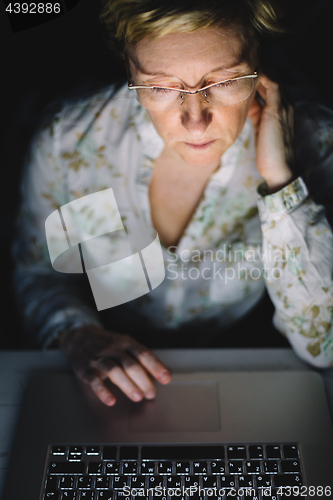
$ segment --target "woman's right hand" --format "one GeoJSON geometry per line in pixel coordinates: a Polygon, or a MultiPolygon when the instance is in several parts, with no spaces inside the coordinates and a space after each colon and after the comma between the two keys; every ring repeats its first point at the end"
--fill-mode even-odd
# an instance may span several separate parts
{"type": "Polygon", "coordinates": [[[156,390],[152,378],[163,384],[171,382],[171,374],[164,364],[158,359],[156,355],[131,337],[127,335],[113,333],[94,325],[87,325],[72,331],[64,333],[60,338],[60,348],[72,364],[74,370],[80,379],[89,384],[92,390],[104,404],[111,406],[116,403],[116,399],[104,383],[107,378],[117,386],[133,401],[140,401],[144,398],[153,399],[156,394],[156,390]]]}

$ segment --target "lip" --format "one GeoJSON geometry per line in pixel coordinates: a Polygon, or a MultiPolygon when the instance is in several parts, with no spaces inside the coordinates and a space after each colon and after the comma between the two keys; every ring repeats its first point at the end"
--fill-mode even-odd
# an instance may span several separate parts
{"type": "Polygon", "coordinates": [[[214,142],[216,141],[214,140],[212,140],[207,142],[198,144],[193,143],[189,143],[185,142],[185,144],[195,149],[201,150],[199,149],[204,149],[210,145],[214,142]]]}

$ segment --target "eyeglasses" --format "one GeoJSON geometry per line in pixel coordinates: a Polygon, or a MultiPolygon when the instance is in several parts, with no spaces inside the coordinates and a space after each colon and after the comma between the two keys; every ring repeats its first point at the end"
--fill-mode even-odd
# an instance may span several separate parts
{"type": "Polygon", "coordinates": [[[131,90],[136,90],[138,100],[143,107],[152,110],[168,111],[176,108],[184,103],[188,94],[200,94],[204,101],[214,106],[225,106],[235,104],[246,100],[251,94],[254,88],[255,79],[258,78],[258,72],[251,74],[223,81],[209,85],[195,91],[191,91],[183,89],[178,89],[167,87],[140,85],[134,85],[130,77],[129,78],[128,88],[131,90]]]}

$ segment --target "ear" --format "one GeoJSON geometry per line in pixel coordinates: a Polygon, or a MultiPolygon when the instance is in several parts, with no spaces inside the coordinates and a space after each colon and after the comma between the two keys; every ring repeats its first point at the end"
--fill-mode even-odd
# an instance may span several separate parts
{"type": "Polygon", "coordinates": [[[255,96],[253,99],[250,107],[248,113],[248,117],[251,121],[256,131],[260,121],[261,111],[262,108],[257,97],[257,92],[255,96]]]}

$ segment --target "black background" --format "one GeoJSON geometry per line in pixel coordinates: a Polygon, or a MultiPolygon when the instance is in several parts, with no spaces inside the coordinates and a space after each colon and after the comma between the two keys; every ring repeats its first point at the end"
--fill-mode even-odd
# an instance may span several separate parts
{"type": "MultiPolygon", "coordinates": [[[[37,27],[13,33],[5,11],[5,4],[1,3],[0,25],[1,47],[1,86],[2,90],[0,163],[1,167],[0,196],[0,259],[1,265],[0,348],[13,348],[22,346],[22,330],[17,309],[13,300],[11,283],[12,267],[10,248],[14,231],[14,222],[19,200],[19,183],[22,161],[29,140],[47,104],[58,96],[80,86],[114,81],[125,76],[121,63],[109,50],[99,16],[101,6],[99,0],[79,0],[78,4],[65,15],[37,27]]],[[[333,57],[333,42],[332,29],[333,0],[319,0],[311,2],[296,0],[282,0],[286,13],[283,24],[289,31],[287,35],[271,44],[265,54],[265,66],[278,78],[287,85],[291,97],[315,100],[333,108],[333,79],[332,75],[333,57]]]]}

